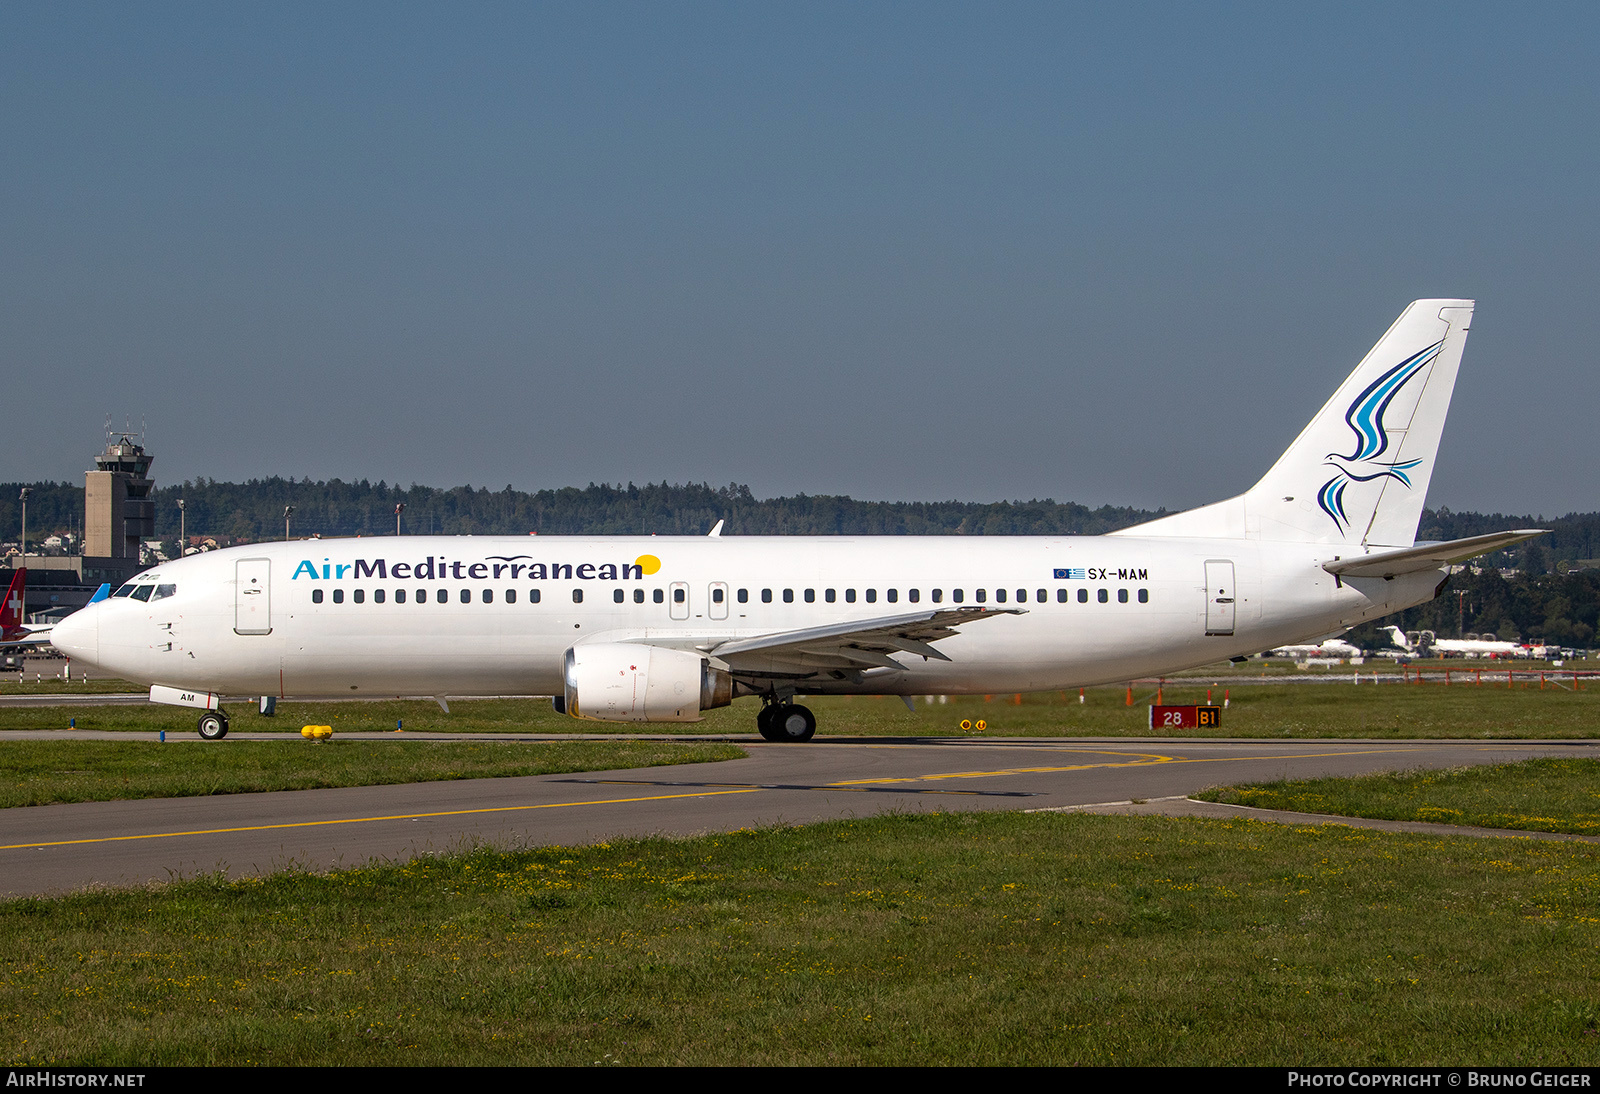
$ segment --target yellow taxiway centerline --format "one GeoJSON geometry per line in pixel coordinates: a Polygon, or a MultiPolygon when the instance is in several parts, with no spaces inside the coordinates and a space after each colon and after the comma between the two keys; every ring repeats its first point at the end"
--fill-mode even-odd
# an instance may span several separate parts
{"type": "Polygon", "coordinates": [[[246,832],[388,821],[409,820],[503,812],[523,811],[595,805],[602,805],[756,792],[760,787],[745,789],[734,789],[604,800],[554,803],[368,817],[346,818],[224,828],[115,836],[48,842],[0,845],[0,850],[27,849],[98,843],[246,832]]]}
{"type": "MultiPolygon", "coordinates": [[[[758,786],[742,787],[630,798],[498,807],[370,817],[345,818],[211,829],[125,835],[59,841],[0,845],[0,850],[31,849],[76,845],[351,824],[600,805],[752,793],[770,788],[758,786]]],[[[1069,750],[1101,755],[1128,756],[1128,760],[1065,766],[1008,768],[989,771],[974,771],[930,774],[924,776],[843,781],[826,785],[845,789],[866,785],[880,785],[963,778],[1001,777],[1011,775],[1167,764],[1220,763],[1258,760],[1336,757],[1419,751],[1415,748],[1397,747],[1348,752],[1296,754],[1292,755],[1188,758],[1158,754],[1113,752],[1108,750],[1069,750]]]]}
{"type": "Polygon", "coordinates": [[[1419,751],[1413,748],[1384,748],[1353,752],[1317,753],[1276,756],[1199,757],[1191,758],[1153,754],[1107,752],[1103,750],[1082,750],[1093,754],[1126,755],[1140,758],[1123,761],[1064,766],[1008,768],[995,770],[941,773],[910,777],[858,780],[828,784],[842,788],[858,785],[930,781],[942,779],[991,777],[1030,773],[1049,773],[1108,768],[1154,766],[1162,764],[1222,763],[1252,760],[1318,758],[1367,755],[1419,751]]]}

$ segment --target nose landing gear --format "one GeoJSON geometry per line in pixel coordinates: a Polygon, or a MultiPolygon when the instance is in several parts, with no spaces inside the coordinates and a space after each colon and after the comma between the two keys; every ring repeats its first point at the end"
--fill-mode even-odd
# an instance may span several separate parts
{"type": "Polygon", "coordinates": [[[766,702],[757,716],[757,729],[765,740],[776,742],[803,742],[812,739],[816,728],[816,718],[808,708],[786,701],[766,702]]]}
{"type": "Polygon", "coordinates": [[[213,711],[208,711],[198,718],[198,732],[203,740],[221,740],[227,735],[229,727],[229,719],[221,709],[213,711]]]}

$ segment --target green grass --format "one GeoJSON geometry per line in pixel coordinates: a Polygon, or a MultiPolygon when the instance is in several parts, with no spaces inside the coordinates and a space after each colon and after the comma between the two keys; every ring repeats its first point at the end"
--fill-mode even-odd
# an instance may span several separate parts
{"type": "Polygon", "coordinates": [[[735,759],[747,754],[736,746],[713,743],[630,741],[517,742],[295,741],[241,741],[214,748],[203,744],[91,740],[23,741],[0,744],[0,808],[56,803],[206,795],[592,771],[735,759]]]}
{"type": "Polygon", "coordinates": [[[82,679],[76,675],[67,681],[52,673],[39,674],[41,678],[37,679],[35,672],[23,673],[20,678],[8,675],[0,676],[0,695],[40,695],[134,693],[148,693],[148,686],[135,684],[125,680],[110,678],[82,679]]]}
{"type": "MultiPolygon", "coordinates": [[[[1331,683],[1270,684],[1227,687],[1185,682],[1164,687],[1162,698],[1169,703],[1201,703],[1231,698],[1218,731],[1187,735],[1262,738],[1351,737],[1395,739],[1416,737],[1581,738],[1593,736],[1600,721],[1600,681],[1576,692],[1552,685],[1541,691],[1536,680],[1529,687],[1331,683]]],[[[1089,688],[1081,705],[1076,693],[1023,694],[1020,705],[1009,695],[950,697],[948,704],[928,704],[919,696],[914,715],[897,698],[805,698],[819,719],[819,734],[979,736],[959,723],[986,721],[986,736],[1148,736],[1147,707],[1156,694],[1153,686],[1135,689],[1136,706],[1127,707],[1125,688],[1089,688]]],[[[575,720],[555,713],[547,700],[453,700],[448,716],[429,700],[280,704],[277,718],[262,718],[250,702],[227,705],[234,731],[298,733],[302,724],[331,724],[337,732],[393,730],[399,721],[410,731],[477,733],[753,734],[756,703],[751,698],[711,712],[700,723],[627,725],[575,720]]],[[[194,734],[196,711],[138,704],[134,706],[0,708],[0,729],[63,729],[75,718],[77,728],[194,734]]]]}
{"type": "Polygon", "coordinates": [[[1348,829],[1172,819],[997,813],[899,816],[679,840],[631,840],[585,848],[463,854],[317,876],[296,872],[233,884],[207,878],[152,889],[0,903],[0,1055],[9,1065],[426,1064],[705,1064],[1600,1065],[1600,850],[1584,845],[1408,836],[1348,829]]]}
{"type": "Polygon", "coordinates": [[[1272,809],[1396,820],[1417,821],[1535,831],[1600,835],[1600,760],[1541,758],[1514,763],[1430,771],[1389,773],[1358,777],[1284,781],[1211,789],[1198,796],[1205,800],[1272,809]]]}

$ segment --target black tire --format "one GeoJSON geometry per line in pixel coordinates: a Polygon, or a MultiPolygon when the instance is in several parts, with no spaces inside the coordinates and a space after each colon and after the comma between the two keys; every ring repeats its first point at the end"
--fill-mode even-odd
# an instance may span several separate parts
{"type": "Polygon", "coordinates": [[[775,742],[779,740],[773,718],[774,713],[779,709],[776,705],[769,704],[762,707],[759,711],[756,718],[757,728],[763,739],[775,742]]]}
{"type": "Polygon", "coordinates": [[[220,711],[204,713],[198,720],[198,731],[203,740],[221,740],[227,735],[229,726],[227,716],[220,711]]]}
{"type": "Polygon", "coordinates": [[[774,731],[774,739],[783,742],[799,743],[810,740],[814,735],[816,728],[816,719],[808,708],[795,704],[785,704],[776,708],[771,721],[774,731]]]}

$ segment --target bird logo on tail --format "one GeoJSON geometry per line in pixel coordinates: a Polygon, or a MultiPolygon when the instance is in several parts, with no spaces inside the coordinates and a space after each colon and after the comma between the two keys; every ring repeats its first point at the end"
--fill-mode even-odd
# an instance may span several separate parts
{"type": "Polygon", "coordinates": [[[1333,521],[1342,534],[1347,530],[1350,521],[1344,505],[1345,491],[1351,482],[1365,482],[1386,478],[1397,481],[1409,489],[1412,484],[1408,472],[1424,461],[1419,459],[1385,462],[1382,458],[1390,447],[1390,438],[1384,426],[1384,417],[1391,403],[1407,383],[1423,372],[1438,355],[1443,344],[1442,340],[1420,351],[1382,374],[1353,401],[1344,418],[1356,437],[1355,451],[1349,455],[1330,453],[1324,461],[1339,472],[1321,486],[1317,495],[1318,505],[1333,521]]]}

